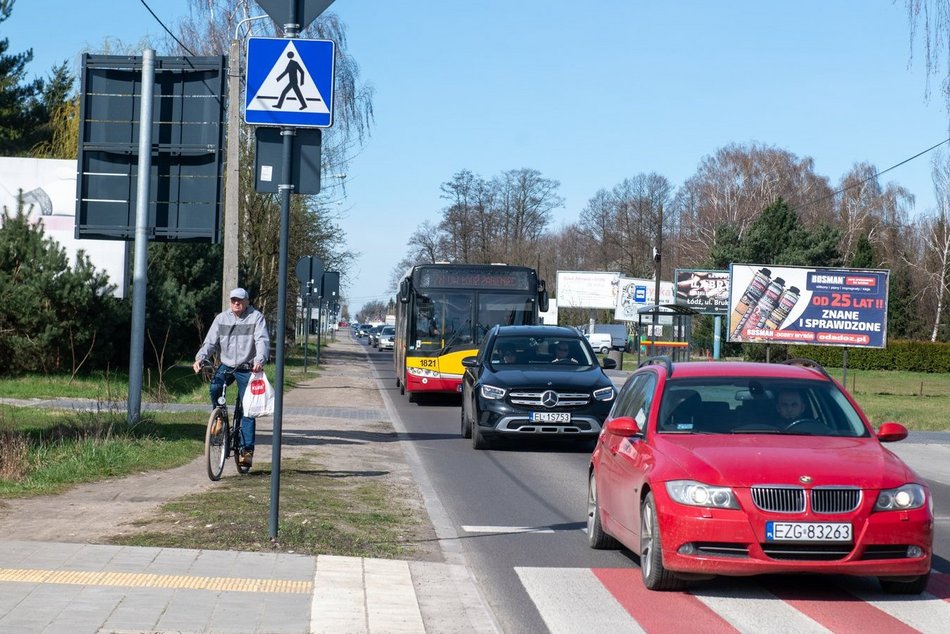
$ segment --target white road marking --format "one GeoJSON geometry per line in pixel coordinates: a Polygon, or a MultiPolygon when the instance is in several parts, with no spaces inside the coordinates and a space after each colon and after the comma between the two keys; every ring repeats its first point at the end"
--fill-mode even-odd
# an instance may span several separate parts
{"type": "Polygon", "coordinates": [[[556,531],[550,527],[534,527],[512,526],[461,526],[462,530],[468,533],[481,533],[504,534],[527,533],[552,534],[556,531]]]}
{"type": "Polygon", "coordinates": [[[605,631],[613,633],[643,633],[644,631],[603,585],[590,569],[576,568],[526,568],[516,567],[515,571],[552,634],[605,631]]]}

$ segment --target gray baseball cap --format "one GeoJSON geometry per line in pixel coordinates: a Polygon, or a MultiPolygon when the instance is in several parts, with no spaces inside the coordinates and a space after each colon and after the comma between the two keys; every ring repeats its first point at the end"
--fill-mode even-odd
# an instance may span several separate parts
{"type": "Polygon", "coordinates": [[[242,288],[235,288],[230,292],[229,297],[232,299],[236,299],[247,300],[249,296],[246,290],[242,288]]]}

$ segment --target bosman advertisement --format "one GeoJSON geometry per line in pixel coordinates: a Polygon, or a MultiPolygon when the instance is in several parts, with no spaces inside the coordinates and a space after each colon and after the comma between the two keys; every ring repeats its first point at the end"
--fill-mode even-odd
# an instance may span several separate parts
{"type": "Polygon", "coordinates": [[[729,306],[728,340],[734,342],[800,344],[882,348],[886,346],[886,324],[888,297],[888,271],[733,264],[730,269],[731,283],[729,306]]]}

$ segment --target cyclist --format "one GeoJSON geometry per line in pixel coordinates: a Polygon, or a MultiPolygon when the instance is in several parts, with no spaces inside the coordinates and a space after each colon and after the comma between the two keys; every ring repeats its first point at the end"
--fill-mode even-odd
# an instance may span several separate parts
{"type": "MultiPolygon", "coordinates": [[[[201,363],[217,352],[221,362],[210,383],[210,395],[213,407],[222,391],[228,376],[231,372],[238,385],[238,400],[242,400],[252,372],[261,372],[268,359],[270,344],[264,317],[262,313],[250,305],[247,291],[242,288],[236,288],[230,292],[230,311],[224,311],[216,316],[202,345],[196,355],[193,368],[196,373],[200,372],[201,363]]],[[[239,459],[243,466],[250,467],[252,462],[255,442],[256,419],[243,416],[241,422],[241,443],[239,459]]]]}

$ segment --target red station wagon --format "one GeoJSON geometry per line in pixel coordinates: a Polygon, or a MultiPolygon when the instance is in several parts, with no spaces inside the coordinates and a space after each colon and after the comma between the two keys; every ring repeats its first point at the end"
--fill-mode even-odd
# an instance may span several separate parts
{"type": "Polygon", "coordinates": [[[592,548],[627,547],[640,556],[643,581],[649,590],[680,590],[689,579],[774,573],[819,573],[876,576],[885,592],[917,595],[926,589],[931,566],[933,534],[933,501],[925,481],[881,444],[906,438],[906,427],[885,421],[876,432],[849,393],[814,361],[793,359],[783,364],[711,362],[672,363],[666,358],[652,358],[632,374],[617,397],[590,461],[588,493],[588,540],[592,548]]]}

